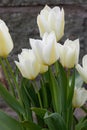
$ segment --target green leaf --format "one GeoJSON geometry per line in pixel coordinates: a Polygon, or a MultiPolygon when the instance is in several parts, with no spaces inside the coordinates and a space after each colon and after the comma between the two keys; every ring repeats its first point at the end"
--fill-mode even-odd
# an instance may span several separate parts
{"type": "Polygon", "coordinates": [[[22,127],[19,122],[6,114],[0,110],[0,130],[22,130],[22,127]]]}
{"type": "MultiPolygon", "coordinates": [[[[39,107],[39,104],[37,95],[35,91],[31,82],[27,79],[23,78],[23,81],[22,81],[25,86],[25,90],[27,94],[27,95],[31,102],[33,106],[39,107]]],[[[32,82],[33,82],[33,81],[32,80],[32,82]]]]}
{"type": "Polygon", "coordinates": [[[65,120],[66,120],[67,108],[67,83],[68,85],[67,81],[67,77],[66,72],[62,65],[59,63],[59,71],[57,80],[59,85],[60,90],[59,88],[60,92],[59,90],[61,97],[61,105],[60,103],[61,107],[62,115],[64,119],[65,120]]]}
{"type": "Polygon", "coordinates": [[[79,121],[79,123],[75,126],[75,130],[86,130],[87,128],[87,116],[83,118],[79,121]]]}
{"type": "Polygon", "coordinates": [[[24,81],[25,80],[22,80],[21,85],[21,89],[20,90],[21,94],[21,98],[24,106],[25,112],[26,121],[27,120],[32,120],[32,112],[30,108],[31,108],[31,102],[27,94],[26,86],[24,85],[26,85],[24,81]]]}
{"type": "Polygon", "coordinates": [[[40,92],[41,97],[42,99],[42,103],[44,107],[44,108],[48,108],[49,106],[48,101],[47,88],[45,80],[42,75],[42,78],[40,82],[41,87],[39,92],[40,92]]]}
{"type": "Polygon", "coordinates": [[[41,127],[34,123],[30,121],[23,121],[25,122],[21,122],[21,125],[27,129],[28,130],[41,130],[41,127]]]}
{"type": "Polygon", "coordinates": [[[47,109],[39,108],[32,107],[31,110],[35,112],[37,116],[38,115],[41,119],[42,118],[44,117],[46,112],[48,112],[50,115],[51,113],[50,111],[49,113],[47,109]]]}
{"type": "Polygon", "coordinates": [[[44,118],[45,122],[48,126],[49,130],[66,130],[66,126],[64,121],[60,114],[56,113],[54,113],[50,114],[49,116],[47,112],[44,118]]]}
{"type": "Polygon", "coordinates": [[[18,102],[16,98],[11,95],[4,86],[0,83],[0,94],[9,106],[15,111],[19,114],[22,114],[23,115],[25,111],[24,110],[20,103],[18,102]]]}
{"type": "Polygon", "coordinates": [[[55,112],[61,113],[60,102],[60,89],[57,81],[52,71],[52,69],[53,68],[49,67],[49,85],[51,94],[53,107],[55,112]]]}
{"type": "Polygon", "coordinates": [[[75,82],[75,69],[74,67],[73,74],[70,80],[71,80],[69,85],[69,89],[68,102],[68,107],[72,105],[72,100],[74,92],[75,82]]]}

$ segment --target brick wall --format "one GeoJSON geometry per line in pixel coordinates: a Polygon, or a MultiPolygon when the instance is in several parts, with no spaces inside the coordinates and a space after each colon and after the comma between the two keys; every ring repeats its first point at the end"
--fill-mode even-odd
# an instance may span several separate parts
{"type": "Polygon", "coordinates": [[[36,18],[41,9],[43,8],[45,4],[47,4],[51,6],[55,6],[58,5],[64,8],[65,12],[66,25],[65,28],[65,35],[61,41],[62,42],[67,38],[73,39],[78,38],[80,38],[81,51],[80,60],[82,56],[87,53],[87,0],[0,0],[0,18],[4,20],[7,24],[10,30],[14,43],[14,47],[13,51],[10,56],[11,61],[14,58],[15,59],[19,51],[20,53],[21,49],[21,48],[28,47],[29,47],[29,37],[32,38],[37,38],[39,37],[39,33],[38,28],[36,22],[36,18]]]}

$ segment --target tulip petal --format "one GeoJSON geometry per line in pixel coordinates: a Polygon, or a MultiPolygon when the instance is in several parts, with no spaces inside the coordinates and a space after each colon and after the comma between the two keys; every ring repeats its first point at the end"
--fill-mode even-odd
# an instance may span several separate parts
{"type": "Polygon", "coordinates": [[[85,55],[82,60],[82,62],[83,68],[87,70],[87,55],[85,55]]]}
{"type": "Polygon", "coordinates": [[[66,59],[65,62],[65,66],[68,68],[73,68],[75,64],[75,49],[73,49],[69,48],[68,50],[67,48],[67,54],[66,52],[65,59],[66,59]]]}
{"type": "Polygon", "coordinates": [[[48,66],[41,64],[40,71],[40,73],[43,73],[48,71],[48,66]]]}
{"type": "Polygon", "coordinates": [[[30,44],[35,54],[35,55],[40,63],[43,63],[43,59],[42,52],[43,44],[42,46],[41,40],[30,39],[30,44]]]}
{"type": "Polygon", "coordinates": [[[60,13],[60,8],[57,6],[56,6],[51,10],[54,11],[57,15],[59,11],[60,13]]]}
{"type": "Polygon", "coordinates": [[[7,57],[10,52],[12,51],[13,47],[13,42],[9,32],[8,28],[5,23],[4,21],[0,20],[0,56],[3,57],[7,57]]]}
{"type": "Polygon", "coordinates": [[[56,51],[56,41],[54,32],[52,32],[52,34],[51,32],[47,38],[47,44],[44,46],[43,51],[44,63],[48,64],[46,65],[51,65],[52,64],[57,60],[56,51]]]}
{"type": "Polygon", "coordinates": [[[73,98],[72,105],[73,103],[73,107],[79,108],[80,107],[84,105],[84,104],[87,100],[87,90],[84,89],[86,88],[77,88],[75,87],[73,98]],[[84,95],[84,96],[83,97],[83,95],[84,95]]]}
{"type": "Polygon", "coordinates": [[[19,63],[20,62],[15,61],[15,63],[20,71],[23,77],[27,78],[27,76],[25,75],[27,75],[24,65],[19,63]]]}
{"type": "Polygon", "coordinates": [[[83,80],[87,83],[87,70],[86,70],[83,68],[78,64],[77,63],[76,68],[77,70],[81,76],[83,80]]]}

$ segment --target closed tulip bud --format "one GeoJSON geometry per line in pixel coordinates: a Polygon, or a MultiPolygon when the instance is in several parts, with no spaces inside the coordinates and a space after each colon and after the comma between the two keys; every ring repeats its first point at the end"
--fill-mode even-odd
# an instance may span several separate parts
{"type": "Polygon", "coordinates": [[[78,64],[77,63],[76,68],[80,75],[86,84],[87,82],[87,55],[85,55],[82,60],[82,66],[84,67],[82,67],[78,64]]]}
{"type": "Polygon", "coordinates": [[[19,62],[15,61],[15,62],[23,77],[28,78],[26,79],[31,79],[31,80],[35,79],[38,74],[39,74],[40,70],[40,65],[37,60],[32,50],[30,49],[23,49],[21,54],[19,56],[18,54],[19,62]]]}
{"type": "Polygon", "coordinates": [[[68,39],[67,39],[64,44],[65,45],[58,44],[58,49],[59,53],[60,61],[63,67],[69,68],[73,68],[75,64],[76,65],[78,63],[79,51],[79,39],[72,41],[68,39]]]}
{"type": "Polygon", "coordinates": [[[86,90],[83,88],[77,88],[75,87],[74,91],[73,100],[72,101],[73,107],[78,108],[84,105],[84,104],[87,100],[87,90],[86,90]]]}
{"type": "Polygon", "coordinates": [[[51,9],[50,7],[46,5],[42,11],[41,9],[41,11],[37,18],[37,23],[39,28],[40,34],[40,35],[42,38],[45,32],[51,33],[50,32],[54,31],[56,36],[56,40],[59,41],[62,37],[64,34],[64,23],[65,25],[64,16],[64,12],[63,7],[61,10],[59,7],[55,7],[51,9]]]}
{"type": "Polygon", "coordinates": [[[13,47],[13,42],[9,32],[8,28],[5,23],[4,21],[0,20],[0,57],[7,57],[10,52],[12,51],[13,47]]]}
{"type": "Polygon", "coordinates": [[[48,65],[47,66],[52,64],[57,61],[57,60],[59,57],[58,50],[57,49],[57,45],[58,45],[56,41],[55,33],[53,32],[51,32],[48,36],[48,33],[45,33],[43,37],[43,40],[40,40],[30,39],[30,44],[32,48],[33,52],[34,50],[35,55],[40,63],[44,65],[48,65]]]}

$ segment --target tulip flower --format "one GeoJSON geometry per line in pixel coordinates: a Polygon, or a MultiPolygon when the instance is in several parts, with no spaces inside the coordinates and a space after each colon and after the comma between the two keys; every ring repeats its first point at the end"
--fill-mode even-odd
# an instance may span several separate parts
{"type": "Polygon", "coordinates": [[[56,40],[59,41],[62,37],[64,34],[64,23],[65,25],[64,16],[64,12],[63,7],[61,10],[59,7],[55,7],[51,9],[50,7],[46,5],[43,10],[42,9],[40,13],[37,17],[37,23],[39,28],[40,34],[40,35],[42,38],[45,32],[51,33],[50,32],[54,31],[56,36],[56,40]]]}
{"type": "Polygon", "coordinates": [[[83,80],[83,81],[87,83],[87,55],[85,55],[82,60],[82,66],[84,67],[82,67],[78,64],[77,63],[76,68],[83,80]]]}
{"type": "Polygon", "coordinates": [[[87,90],[84,89],[86,88],[79,88],[75,87],[74,91],[73,100],[72,101],[73,107],[78,108],[84,105],[84,104],[87,100],[87,90]]]}
{"type": "Polygon", "coordinates": [[[30,49],[23,49],[21,54],[19,56],[18,54],[19,62],[15,61],[15,62],[23,77],[25,77],[25,78],[33,80],[35,78],[37,78],[35,77],[39,74],[40,70],[40,65],[37,60],[32,50],[30,49]]]}
{"type": "Polygon", "coordinates": [[[75,64],[76,65],[78,63],[79,51],[79,47],[80,49],[79,44],[79,39],[77,39],[73,41],[72,41],[68,39],[67,39],[64,44],[65,45],[58,44],[58,49],[59,53],[60,61],[63,66],[64,67],[69,68],[73,68],[75,64]]]}
{"type": "Polygon", "coordinates": [[[58,45],[56,41],[56,37],[54,32],[49,33],[51,34],[46,33],[44,34],[43,39],[44,40],[40,40],[30,39],[30,44],[32,48],[33,52],[34,50],[35,55],[37,58],[40,64],[41,63],[43,65],[47,65],[47,66],[52,64],[56,62],[59,57],[58,48],[57,50],[58,45]]]}
{"type": "Polygon", "coordinates": [[[13,47],[13,42],[9,32],[8,28],[5,23],[5,22],[0,19],[0,57],[7,57],[10,52],[12,51],[13,47]]]}

